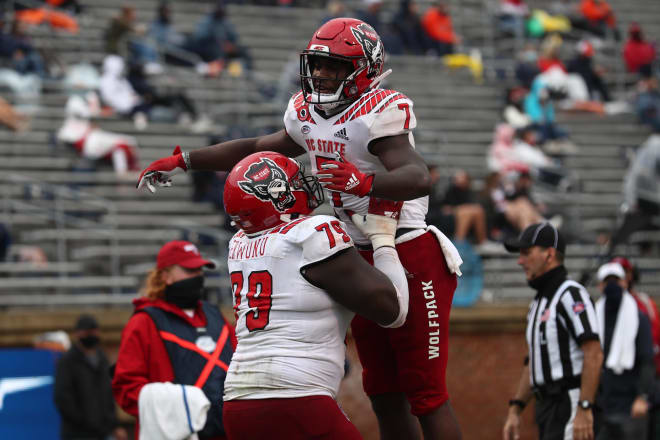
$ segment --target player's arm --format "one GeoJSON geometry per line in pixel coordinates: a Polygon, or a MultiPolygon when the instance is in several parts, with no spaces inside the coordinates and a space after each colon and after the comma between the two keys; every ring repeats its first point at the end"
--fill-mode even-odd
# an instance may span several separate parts
{"type": "Polygon", "coordinates": [[[278,132],[258,137],[232,140],[224,142],[204,148],[194,150],[189,152],[189,159],[192,170],[201,170],[228,171],[238,162],[245,157],[253,153],[261,151],[275,151],[290,157],[294,157],[305,153],[305,149],[300,146],[283,129],[278,132]]]}
{"type": "Polygon", "coordinates": [[[299,155],[305,152],[283,129],[275,133],[258,137],[232,140],[201,149],[188,152],[184,152],[177,146],[172,155],[155,161],[143,170],[138,180],[137,188],[147,187],[152,193],[157,186],[171,186],[171,177],[189,169],[202,170],[229,171],[239,161],[250,154],[260,151],[275,151],[291,157],[299,155]]]}
{"type": "Polygon", "coordinates": [[[369,151],[380,159],[387,171],[374,174],[371,195],[392,200],[409,200],[428,195],[431,189],[431,178],[426,164],[423,159],[415,150],[410,143],[408,133],[375,139],[369,145],[369,151]]]}
{"type": "Polygon", "coordinates": [[[387,276],[367,263],[358,253],[354,247],[350,247],[329,258],[303,268],[301,272],[310,283],[324,290],[336,301],[350,310],[384,326],[388,326],[395,322],[399,314],[399,307],[396,290],[387,276]]]}
{"type": "Polygon", "coordinates": [[[410,143],[408,133],[384,137],[373,140],[369,145],[370,152],[378,157],[387,170],[374,174],[366,174],[362,172],[353,164],[344,159],[327,161],[322,164],[318,174],[319,181],[327,190],[343,192],[356,195],[360,197],[371,196],[398,201],[412,200],[429,194],[431,189],[431,180],[428,168],[421,156],[416,152],[410,143]]]}

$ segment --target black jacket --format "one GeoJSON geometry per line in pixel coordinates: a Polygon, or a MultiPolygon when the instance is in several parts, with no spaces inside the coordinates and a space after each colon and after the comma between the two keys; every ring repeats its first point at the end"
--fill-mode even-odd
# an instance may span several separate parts
{"type": "Polygon", "coordinates": [[[56,406],[61,416],[61,436],[63,440],[75,438],[92,438],[103,439],[119,425],[115,410],[115,405],[111,389],[111,378],[109,372],[109,362],[101,350],[97,351],[99,358],[98,364],[94,367],[79,347],[73,345],[71,349],[63,355],[57,365],[54,387],[54,397],[56,406]]]}
{"type": "MultiPolygon", "coordinates": [[[[629,414],[634,400],[642,394],[650,395],[653,382],[654,370],[651,328],[648,318],[642,312],[638,312],[639,322],[638,332],[635,341],[635,364],[631,370],[626,370],[619,374],[604,365],[600,382],[600,393],[597,399],[600,407],[608,414],[629,414]]],[[[609,320],[608,311],[606,306],[604,356],[605,361],[609,353],[618,307],[614,311],[614,318],[609,320]]]]}

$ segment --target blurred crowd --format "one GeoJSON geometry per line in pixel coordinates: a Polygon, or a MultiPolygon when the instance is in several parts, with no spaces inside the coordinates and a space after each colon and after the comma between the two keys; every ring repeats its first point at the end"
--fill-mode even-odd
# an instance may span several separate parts
{"type": "MultiPolygon", "coordinates": [[[[54,32],[77,34],[86,29],[91,21],[85,7],[75,0],[7,1],[0,21],[0,123],[17,132],[30,128],[30,104],[38,103],[43,90],[56,82],[69,96],[62,123],[55,135],[56,142],[69,146],[83,158],[82,170],[110,164],[119,175],[131,179],[140,166],[138,137],[105,128],[104,121],[107,117],[129,120],[137,131],[146,130],[151,122],[168,122],[192,133],[208,133],[210,141],[230,135],[214,131],[213,121],[199,102],[191,97],[177,79],[182,68],[190,78],[232,76],[254,83],[265,100],[286,97],[298,86],[298,57],[288,62],[279,84],[265,88],[254,73],[252,56],[226,7],[231,4],[326,8],[321,23],[340,16],[354,16],[371,24],[381,36],[388,54],[441,58],[448,67],[468,67],[479,82],[484,71],[479,46],[456,28],[452,15],[455,5],[445,1],[433,2],[364,0],[348,4],[338,0],[304,2],[293,0],[244,0],[208,1],[207,13],[200,12],[190,32],[180,25],[179,6],[168,0],[159,1],[146,21],[130,3],[121,4],[102,30],[104,58],[100,63],[81,61],[66,65],[33,29],[50,28],[54,32]]],[[[623,30],[612,5],[604,0],[555,0],[534,8],[522,0],[494,0],[490,5],[496,60],[492,67],[504,85],[500,120],[493,129],[493,139],[485,155],[489,175],[474,186],[466,171],[432,166],[438,184],[431,198],[429,221],[454,231],[456,240],[474,243],[481,252],[495,251],[495,243],[544,218],[561,227],[565,213],[549,209],[533,195],[538,188],[564,195],[579,186],[579,177],[566,164],[581,148],[558,119],[558,113],[585,112],[606,116],[626,112],[635,113],[641,124],[660,131],[660,97],[655,43],[647,38],[640,23],[631,23],[623,30]],[[625,73],[622,87],[613,88],[615,72],[601,62],[611,56],[618,57],[625,73]]],[[[225,176],[213,173],[193,173],[194,201],[212,201],[221,209],[216,194],[225,176]]],[[[246,135],[259,134],[247,121],[229,121],[227,126],[246,135]]]]}

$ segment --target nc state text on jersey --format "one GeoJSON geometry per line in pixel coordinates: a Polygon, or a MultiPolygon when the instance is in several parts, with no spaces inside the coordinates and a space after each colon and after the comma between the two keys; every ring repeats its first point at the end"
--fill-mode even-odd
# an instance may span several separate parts
{"type": "Polygon", "coordinates": [[[339,152],[343,155],[345,152],[346,143],[338,142],[333,140],[315,139],[305,139],[306,144],[309,151],[316,151],[320,152],[329,153],[339,152]]]}
{"type": "Polygon", "coordinates": [[[236,260],[263,257],[266,252],[266,246],[269,236],[264,236],[258,238],[253,241],[244,242],[242,241],[235,241],[229,250],[229,259],[236,260]]]}

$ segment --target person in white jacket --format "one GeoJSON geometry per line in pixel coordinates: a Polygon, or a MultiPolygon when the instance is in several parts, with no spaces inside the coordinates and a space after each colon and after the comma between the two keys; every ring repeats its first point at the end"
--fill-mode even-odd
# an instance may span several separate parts
{"type": "Polygon", "coordinates": [[[132,171],[139,170],[139,164],[137,150],[137,141],[132,136],[114,133],[101,129],[92,119],[100,115],[101,109],[98,95],[94,92],[89,92],[83,96],[77,94],[73,95],[68,99],[65,110],[66,118],[57,133],[57,141],[72,145],[83,157],[94,161],[106,159],[111,161],[115,171],[119,174],[124,174],[132,171]]]}

